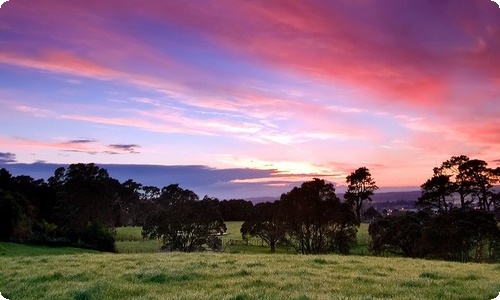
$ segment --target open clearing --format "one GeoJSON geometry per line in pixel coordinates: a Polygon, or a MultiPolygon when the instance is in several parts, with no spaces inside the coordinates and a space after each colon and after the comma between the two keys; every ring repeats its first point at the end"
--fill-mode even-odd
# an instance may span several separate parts
{"type": "Polygon", "coordinates": [[[500,264],[469,264],[413,259],[331,255],[311,256],[284,254],[184,253],[163,253],[117,254],[97,253],[63,254],[59,252],[49,255],[47,248],[43,255],[36,255],[37,251],[25,246],[24,255],[14,255],[9,250],[10,244],[0,243],[0,249],[4,249],[0,258],[0,293],[10,300],[25,299],[73,299],[77,300],[94,299],[283,299],[442,299],[482,300],[494,298],[500,290],[500,264]]]}

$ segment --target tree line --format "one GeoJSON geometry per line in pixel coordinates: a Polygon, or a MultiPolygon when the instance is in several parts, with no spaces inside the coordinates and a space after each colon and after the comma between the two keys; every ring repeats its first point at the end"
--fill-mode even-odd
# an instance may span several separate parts
{"type": "Polygon", "coordinates": [[[57,246],[75,246],[114,252],[114,228],[120,226],[144,226],[145,232],[155,217],[169,219],[186,220],[190,222],[197,222],[193,217],[202,217],[213,211],[219,220],[244,220],[253,206],[252,202],[239,199],[221,200],[205,197],[202,202],[194,192],[180,188],[176,183],[160,188],[153,186],[145,186],[130,179],[122,183],[110,176],[106,170],[92,163],[88,164],[79,163],[56,169],[53,175],[47,181],[24,175],[13,176],[5,169],[0,169],[0,241],[24,242],[57,246]],[[169,214],[160,215],[167,206],[187,202],[183,208],[189,216],[170,211],[169,214]],[[215,208],[200,207],[208,203],[215,208]]]}
{"type": "MultiPolygon", "coordinates": [[[[46,181],[25,175],[13,176],[5,169],[0,169],[0,240],[25,242],[52,245],[68,245],[114,252],[114,228],[121,225],[142,226],[142,233],[145,238],[155,238],[161,240],[165,250],[196,251],[207,245],[215,251],[221,248],[220,236],[226,229],[224,221],[257,219],[276,212],[264,212],[271,204],[265,204],[254,207],[252,203],[241,199],[221,200],[207,196],[201,199],[192,191],[181,188],[177,183],[160,188],[153,186],[145,186],[130,179],[122,183],[110,176],[106,170],[92,163],[86,164],[79,163],[56,169],[53,175],[46,181]]],[[[286,218],[279,218],[287,226],[285,232],[289,243],[300,253],[325,253],[331,251],[346,253],[355,240],[356,226],[359,222],[361,205],[377,188],[367,168],[361,168],[347,179],[351,182],[345,204],[336,196],[334,185],[318,179],[306,183],[283,195],[276,205],[289,212],[286,218]]],[[[274,251],[276,245],[274,238],[270,242],[274,251]]]]}
{"type": "Polygon", "coordinates": [[[5,169],[0,169],[0,240],[20,241],[53,245],[70,245],[114,252],[113,228],[124,225],[142,226],[142,237],[161,240],[163,250],[188,252],[209,249],[219,251],[222,247],[221,235],[226,231],[224,221],[245,220],[241,228],[242,238],[257,236],[267,243],[273,252],[281,245],[303,254],[338,253],[347,254],[356,242],[356,234],[363,218],[371,219],[369,230],[371,238],[370,250],[375,254],[390,252],[405,256],[434,258],[467,261],[500,261],[500,231],[498,226],[499,192],[493,188],[500,181],[499,168],[489,168],[484,161],[458,156],[449,159],[434,169],[434,176],[421,185],[421,196],[416,203],[419,212],[388,216],[383,216],[372,207],[365,209],[378,188],[368,169],[364,167],[358,168],[346,177],[347,190],[342,199],[336,195],[334,184],[316,178],[290,190],[274,202],[255,204],[241,199],[221,200],[207,196],[200,199],[194,192],[173,183],[164,187],[145,186],[130,179],[122,183],[94,164],[73,164],[65,168],[58,168],[47,181],[34,179],[28,176],[13,176],[5,169]]]}

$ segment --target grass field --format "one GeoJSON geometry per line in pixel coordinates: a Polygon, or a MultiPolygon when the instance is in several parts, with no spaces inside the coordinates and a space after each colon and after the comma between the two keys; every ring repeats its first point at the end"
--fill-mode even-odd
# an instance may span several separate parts
{"type": "MultiPolygon", "coordinates": [[[[271,253],[269,248],[261,239],[254,237],[249,239],[248,244],[243,242],[240,230],[243,221],[230,221],[225,223],[227,228],[226,234],[221,237],[223,242],[223,251],[233,253],[271,253]]],[[[141,227],[120,227],[116,229],[116,247],[118,252],[123,253],[151,253],[159,251],[160,245],[158,241],[154,240],[143,240],[141,234],[141,227]]],[[[357,237],[358,243],[351,252],[358,255],[365,255],[369,254],[368,247],[370,239],[368,233],[368,224],[361,224],[357,237]]],[[[278,248],[276,253],[294,253],[293,249],[288,249],[278,248]]]]}
{"type": "Polygon", "coordinates": [[[53,300],[71,299],[78,300],[103,299],[222,299],[234,300],[259,299],[450,299],[468,300],[493,299],[500,291],[500,264],[468,264],[414,259],[332,255],[314,256],[276,254],[186,253],[153,253],[135,254],[75,253],[70,249],[45,249],[45,255],[29,255],[40,251],[31,247],[0,243],[0,249],[4,249],[0,258],[0,293],[10,300],[48,299],[53,300]]]}
{"type": "MultiPolygon", "coordinates": [[[[144,240],[141,235],[141,227],[120,227],[116,229],[116,243],[117,251],[121,253],[147,253],[158,252],[160,248],[159,242],[155,240],[144,240]]],[[[223,242],[223,252],[242,253],[269,253],[269,247],[258,238],[250,238],[247,244],[243,242],[240,229],[243,222],[239,221],[231,221],[226,222],[227,230],[225,234],[221,238],[223,242]]],[[[278,252],[289,252],[285,249],[279,249],[278,252]]]]}

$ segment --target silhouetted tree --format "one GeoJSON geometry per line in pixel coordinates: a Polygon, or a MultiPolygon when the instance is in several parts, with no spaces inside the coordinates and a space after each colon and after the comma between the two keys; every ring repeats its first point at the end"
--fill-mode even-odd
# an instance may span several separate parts
{"type": "Polygon", "coordinates": [[[242,221],[246,220],[253,207],[253,202],[240,199],[231,199],[229,200],[225,200],[219,201],[219,211],[221,212],[222,216],[225,221],[242,221]]]}
{"type": "Polygon", "coordinates": [[[136,182],[131,179],[129,179],[122,183],[118,191],[120,212],[120,218],[123,224],[135,226],[142,225],[141,219],[140,217],[142,208],[141,205],[141,198],[142,184],[136,182]]]}
{"type": "Polygon", "coordinates": [[[335,193],[335,189],[333,185],[322,180],[315,178],[313,181],[305,182],[299,187],[293,188],[290,192],[281,195],[280,201],[284,214],[284,220],[287,230],[287,235],[289,243],[299,252],[303,254],[314,254],[331,252],[348,253],[351,247],[355,242],[357,229],[356,224],[356,218],[350,206],[345,203],[341,203],[335,193]]]}
{"type": "Polygon", "coordinates": [[[461,209],[471,209],[475,206],[486,211],[494,210],[496,199],[495,193],[492,188],[497,179],[496,173],[496,169],[489,169],[485,161],[476,159],[471,159],[464,155],[459,156],[454,156],[441,164],[441,166],[434,168],[434,176],[421,186],[422,190],[422,196],[416,204],[421,207],[434,207],[441,211],[450,211],[453,207],[453,195],[458,194],[461,209]]]}
{"type": "Polygon", "coordinates": [[[203,250],[202,245],[209,243],[213,246],[217,244],[211,239],[209,242],[209,237],[219,235],[226,231],[226,227],[214,202],[209,200],[198,201],[198,196],[193,192],[189,190],[185,190],[176,185],[170,185],[162,189],[162,194],[158,200],[158,208],[148,216],[142,230],[142,236],[149,238],[156,238],[161,240],[165,250],[189,252],[203,250]]]}
{"type": "Polygon", "coordinates": [[[247,219],[242,225],[240,231],[245,239],[247,236],[256,236],[260,238],[268,244],[272,253],[274,253],[276,249],[276,244],[286,236],[286,228],[283,219],[281,208],[281,204],[278,200],[277,202],[269,202],[256,204],[253,208],[247,219]]]}
{"type": "Polygon", "coordinates": [[[493,192],[491,191],[493,179],[493,175],[492,170],[487,167],[487,164],[484,160],[473,159],[466,162],[459,168],[462,176],[466,178],[470,185],[471,196],[473,200],[477,198],[477,203],[479,207],[484,210],[489,211],[492,207],[492,198],[493,192]]]}
{"type": "Polygon", "coordinates": [[[482,210],[472,210],[455,209],[448,211],[443,211],[434,216],[421,211],[417,213],[407,213],[400,215],[383,217],[370,224],[369,231],[371,238],[371,250],[376,254],[386,251],[410,257],[425,257],[466,262],[471,261],[495,262],[500,260],[500,230],[493,214],[482,210]]]}
{"type": "Polygon", "coordinates": [[[380,212],[372,206],[370,206],[363,214],[363,218],[366,220],[373,220],[382,216],[380,212]]]}
{"type": "Polygon", "coordinates": [[[393,216],[387,216],[376,220],[369,225],[369,232],[371,239],[370,247],[372,252],[376,254],[379,254],[385,251],[410,257],[421,257],[425,254],[422,245],[422,234],[423,220],[427,219],[430,217],[422,212],[418,214],[412,213],[405,213],[401,215],[393,216]]]}
{"type": "Polygon", "coordinates": [[[0,241],[7,241],[13,238],[15,228],[22,217],[23,213],[23,208],[21,203],[26,201],[18,198],[23,196],[18,194],[14,194],[0,190],[0,241]]]}
{"type": "Polygon", "coordinates": [[[450,180],[450,175],[435,175],[430,179],[428,179],[425,183],[421,185],[421,195],[418,200],[416,204],[419,208],[430,209],[435,208],[439,211],[447,211],[453,208],[453,202],[452,195],[454,191],[454,184],[450,180]]]}
{"type": "Polygon", "coordinates": [[[347,176],[346,180],[348,185],[348,189],[344,195],[344,197],[350,205],[352,205],[355,212],[358,223],[362,222],[361,221],[361,210],[364,203],[371,201],[371,197],[378,188],[368,169],[365,167],[361,167],[356,170],[347,176]]]}
{"type": "Polygon", "coordinates": [[[115,179],[111,178],[105,169],[100,168],[93,163],[85,164],[71,164],[67,169],[61,168],[56,170],[54,176],[48,180],[57,192],[57,215],[59,224],[67,224],[77,227],[81,227],[93,222],[113,226],[116,220],[116,203],[118,199],[118,194],[116,188],[119,184],[115,179]]]}
{"type": "Polygon", "coordinates": [[[492,213],[479,210],[472,210],[466,211],[457,209],[437,215],[424,224],[422,231],[422,245],[427,248],[428,257],[466,262],[471,261],[498,261],[500,258],[500,230],[492,213]]]}
{"type": "Polygon", "coordinates": [[[464,155],[459,156],[453,156],[448,160],[442,163],[441,167],[434,168],[434,175],[444,175],[449,176],[450,180],[453,185],[453,191],[458,193],[460,201],[460,208],[465,209],[469,208],[472,201],[467,199],[467,196],[471,194],[472,192],[471,188],[472,184],[468,177],[465,176],[463,168],[461,166],[468,162],[469,158],[464,155]]]}

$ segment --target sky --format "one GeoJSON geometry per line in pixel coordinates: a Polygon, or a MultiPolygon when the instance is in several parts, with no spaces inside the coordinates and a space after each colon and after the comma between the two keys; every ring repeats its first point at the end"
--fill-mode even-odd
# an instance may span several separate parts
{"type": "Polygon", "coordinates": [[[489,0],[335,0],[245,1],[223,0],[185,1],[119,1],[9,0],[0,7],[0,164],[15,174],[21,172],[47,178],[58,165],[93,162],[111,168],[110,175],[121,180],[132,178],[141,183],[161,186],[176,182],[202,195],[231,198],[275,196],[315,176],[345,186],[345,177],[359,167],[366,166],[381,189],[416,189],[432,175],[432,169],[456,154],[484,160],[492,167],[500,166],[500,6],[489,0]]]}

